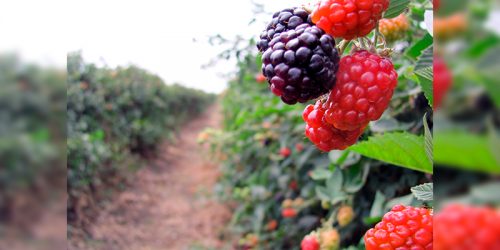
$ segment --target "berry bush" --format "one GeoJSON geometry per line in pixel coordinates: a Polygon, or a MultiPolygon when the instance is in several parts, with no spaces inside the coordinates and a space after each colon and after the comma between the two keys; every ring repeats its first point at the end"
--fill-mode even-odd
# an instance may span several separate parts
{"type": "MultiPolygon", "coordinates": [[[[424,27],[424,12],[432,10],[432,3],[426,0],[404,1],[383,1],[331,0],[307,7],[290,8],[271,14],[263,32],[244,49],[224,52],[237,55],[239,70],[222,97],[224,128],[220,130],[208,130],[208,135],[200,142],[210,144],[213,156],[222,161],[222,173],[217,189],[222,199],[229,201],[235,212],[229,228],[236,239],[229,244],[236,249],[365,249],[365,234],[384,218],[397,220],[396,216],[383,216],[386,212],[415,207],[416,211],[430,211],[433,202],[428,196],[432,189],[431,131],[432,127],[432,37],[424,27]],[[405,35],[388,42],[378,28],[381,18],[395,18],[402,15],[406,17],[405,35]],[[269,85],[260,84],[263,80],[260,71],[269,85]]],[[[424,247],[428,247],[429,227],[425,233],[415,230],[424,247]]],[[[402,239],[404,244],[412,244],[410,240],[402,239]]],[[[407,224],[413,226],[410,219],[407,224]]]]}
{"type": "Polygon", "coordinates": [[[119,187],[129,171],[139,166],[139,158],[152,156],[163,139],[174,139],[178,127],[188,120],[199,114],[214,100],[214,96],[200,91],[176,85],[167,85],[157,76],[135,66],[124,68],[120,67],[112,69],[85,63],[77,52],[68,56],[67,119],[68,199],[68,222],[79,227],[84,227],[85,219],[95,213],[97,201],[107,193],[106,187],[119,187]]]}

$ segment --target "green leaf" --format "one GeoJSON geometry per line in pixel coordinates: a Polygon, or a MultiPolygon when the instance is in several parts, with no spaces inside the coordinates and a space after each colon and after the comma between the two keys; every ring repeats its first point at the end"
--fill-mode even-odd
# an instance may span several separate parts
{"type": "Polygon", "coordinates": [[[488,137],[484,135],[477,135],[464,131],[435,131],[433,140],[434,146],[434,161],[435,163],[457,168],[496,174],[500,173],[500,165],[495,158],[495,148],[491,147],[488,137]]]}
{"type": "Polygon", "coordinates": [[[426,98],[429,102],[429,104],[432,108],[433,104],[433,67],[431,66],[429,67],[423,68],[417,71],[415,71],[415,75],[416,75],[419,81],[420,86],[421,86],[423,91],[426,98]]]}
{"type": "Polygon", "coordinates": [[[365,183],[370,169],[369,164],[357,164],[350,167],[345,170],[344,185],[344,190],[349,193],[355,193],[359,191],[364,185],[365,183]]]}
{"type": "Polygon", "coordinates": [[[434,54],[432,45],[431,47],[428,48],[424,50],[418,59],[414,70],[417,71],[424,68],[433,67],[433,57],[434,59],[433,52],[434,54]]]}
{"type": "Polygon", "coordinates": [[[384,14],[383,18],[392,18],[396,17],[400,14],[407,8],[409,3],[410,3],[410,0],[391,0],[388,8],[384,14]]]}
{"type": "Polygon", "coordinates": [[[500,42],[500,37],[496,35],[492,34],[490,34],[490,35],[478,41],[476,41],[468,48],[466,52],[467,56],[472,58],[476,58],[482,55],[486,52],[491,48],[497,46],[500,42]]]}
{"type": "Polygon", "coordinates": [[[331,177],[332,173],[332,172],[327,169],[319,168],[321,169],[315,169],[311,174],[311,178],[314,180],[325,180],[331,177]]]}
{"type": "Polygon", "coordinates": [[[329,196],[332,197],[341,191],[343,179],[342,172],[340,169],[341,168],[336,168],[334,171],[332,176],[328,179],[326,184],[328,192],[329,192],[329,196]]]}
{"type": "Polygon", "coordinates": [[[427,173],[432,173],[433,171],[432,161],[427,156],[425,150],[424,140],[423,136],[417,136],[412,134],[399,132],[395,132],[393,133],[386,133],[382,135],[377,135],[370,137],[368,141],[363,141],[350,147],[350,150],[360,153],[361,155],[403,167],[427,173]]]}
{"type": "Polygon", "coordinates": [[[421,55],[423,51],[433,45],[433,38],[428,32],[422,39],[418,41],[409,48],[407,50],[405,54],[405,55],[414,60],[415,60],[421,55]]]}
{"type": "Polygon", "coordinates": [[[331,199],[331,198],[328,191],[325,187],[319,186],[318,185],[315,189],[317,197],[321,200],[328,201],[332,200],[331,199]]]}
{"type": "Polygon", "coordinates": [[[411,192],[412,192],[416,199],[423,201],[433,201],[433,183],[424,183],[426,184],[419,185],[411,188],[411,192]]]}
{"type": "Polygon", "coordinates": [[[430,160],[432,163],[433,159],[433,144],[432,133],[429,128],[427,121],[427,113],[426,113],[423,118],[424,132],[425,144],[425,148],[427,156],[430,160]]]}

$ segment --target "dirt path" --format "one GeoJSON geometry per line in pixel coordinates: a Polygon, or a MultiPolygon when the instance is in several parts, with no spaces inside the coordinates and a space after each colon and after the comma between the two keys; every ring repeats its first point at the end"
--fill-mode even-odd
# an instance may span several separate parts
{"type": "Polygon", "coordinates": [[[197,144],[197,134],[207,127],[218,127],[221,121],[221,116],[217,106],[211,106],[205,114],[185,125],[180,132],[180,137],[174,145],[165,145],[162,150],[162,159],[150,164],[137,172],[132,186],[121,193],[113,203],[106,206],[100,213],[99,217],[90,231],[93,239],[74,249],[95,249],[110,250],[119,249],[148,250],[172,249],[176,250],[193,249],[221,249],[220,234],[230,217],[230,212],[228,208],[218,203],[211,198],[213,189],[218,173],[218,167],[208,160],[206,149],[197,144]]]}

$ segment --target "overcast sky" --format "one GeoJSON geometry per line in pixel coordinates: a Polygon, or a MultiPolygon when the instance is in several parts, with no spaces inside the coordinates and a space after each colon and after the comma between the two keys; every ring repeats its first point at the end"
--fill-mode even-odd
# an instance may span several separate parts
{"type": "MultiPolygon", "coordinates": [[[[175,82],[212,92],[221,92],[225,87],[226,80],[218,75],[234,70],[234,62],[222,63],[215,67],[204,70],[200,67],[218,54],[220,48],[211,47],[207,42],[208,36],[219,34],[229,38],[238,35],[249,37],[258,35],[263,28],[262,20],[251,26],[247,25],[252,18],[252,5],[250,0],[173,1],[147,0],[91,0],[79,1],[71,0],[19,1],[4,2],[0,10],[1,50],[16,51],[27,60],[65,67],[66,61],[66,53],[70,51],[81,50],[86,60],[100,64],[104,63],[112,67],[119,65],[135,64],[161,76],[168,83],[175,82]]],[[[280,0],[266,1],[256,0],[256,2],[266,2],[266,11],[273,11],[307,2],[303,0],[280,0]]]]}
{"type": "MultiPolygon", "coordinates": [[[[268,20],[259,20],[252,26],[247,25],[253,17],[251,0],[197,0],[191,1],[145,0],[17,0],[3,2],[0,9],[0,51],[15,51],[27,60],[61,67],[65,67],[67,51],[81,50],[87,61],[111,66],[135,64],[161,76],[168,83],[178,83],[212,92],[219,92],[225,88],[226,80],[218,75],[234,71],[234,62],[221,63],[215,67],[204,70],[200,68],[218,54],[221,49],[212,47],[206,42],[209,36],[219,34],[229,38],[240,35],[250,38],[259,34],[268,20]]],[[[265,3],[266,11],[272,12],[293,6],[298,6],[312,0],[253,0],[258,3],[265,3]]],[[[497,12],[489,23],[498,30],[497,22],[500,17],[497,12]]]]}

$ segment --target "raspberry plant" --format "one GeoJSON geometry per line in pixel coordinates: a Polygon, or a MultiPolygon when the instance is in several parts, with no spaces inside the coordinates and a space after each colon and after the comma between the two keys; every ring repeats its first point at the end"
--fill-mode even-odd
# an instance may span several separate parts
{"type": "MultiPolygon", "coordinates": [[[[420,200],[410,193],[410,187],[431,181],[432,165],[430,145],[432,125],[432,36],[423,28],[424,12],[432,9],[432,2],[425,0],[406,0],[384,1],[346,1],[320,1],[325,5],[335,7],[318,11],[321,5],[291,7],[268,16],[263,31],[256,41],[252,40],[244,50],[224,52],[236,55],[239,65],[238,77],[232,81],[222,100],[225,117],[224,129],[209,141],[216,156],[223,161],[219,190],[220,197],[233,201],[236,206],[231,229],[241,240],[257,234],[259,240],[254,248],[267,249],[357,249],[364,249],[364,235],[395,205],[426,207],[432,206],[432,199],[420,200]],[[300,88],[303,99],[288,87],[302,86],[293,77],[289,79],[291,68],[299,68],[301,80],[314,78],[311,63],[316,55],[302,56],[293,39],[299,40],[299,46],[307,46],[308,39],[299,39],[297,32],[306,33],[323,63],[319,70],[333,72],[325,85],[323,81],[307,81],[307,88],[300,88]],[[334,29],[324,29],[315,15],[329,15],[328,11],[336,10],[338,4],[347,6],[350,14],[370,14],[367,23],[353,25],[344,20],[341,25],[349,25],[353,30],[339,36],[334,29]],[[408,17],[408,32],[404,38],[389,43],[378,28],[381,18],[394,18],[402,14],[408,17]],[[256,84],[255,75],[262,71],[269,85],[256,84]],[[321,46],[321,39],[328,40],[329,46],[321,46]],[[324,57],[330,52],[339,58],[324,57]],[[303,11],[312,17],[306,19],[303,11]],[[283,154],[284,147],[291,151],[283,154]]],[[[235,244],[237,249],[244,249],[246,245],[235,244]]]]}

